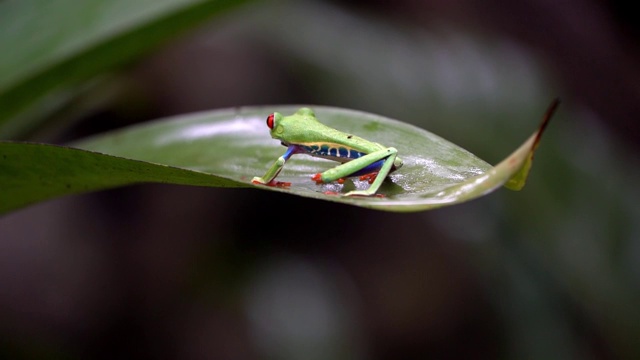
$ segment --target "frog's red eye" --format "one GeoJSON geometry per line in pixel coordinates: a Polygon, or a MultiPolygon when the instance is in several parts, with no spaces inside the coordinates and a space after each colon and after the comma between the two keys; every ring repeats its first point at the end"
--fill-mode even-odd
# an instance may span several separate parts
{"type": "Polygon", "coordinates": [[[271,129],[273,129],[274,125],[274,114],[272,113],[267,117],[266,122],[267,126],[271,129]]]}

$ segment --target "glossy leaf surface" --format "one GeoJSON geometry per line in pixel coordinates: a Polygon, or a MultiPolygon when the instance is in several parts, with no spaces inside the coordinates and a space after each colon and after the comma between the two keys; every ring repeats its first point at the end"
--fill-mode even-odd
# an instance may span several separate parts
{"type": "Polygon", "coordinates": [[[36,201],[66,194],[143,182],[156,182],[218,187],[223,186],[252,187],[388,211],[420,211],[463,202],[483,195],[501,186],[515,175],[524,181],[528,170],[522,171],[539,137],[537,132],[501,164],[493,167],[462,148],[417,127],[379,116],[351,110],[327,107],[314,107],[317,117],[327,125],[398,149],[405,165],[390,176],[379,191],[384,197],[347,197],[325,194],[325,192],[343,192],[369,187],[367,182],[352,178],[341,184],[316,185],[311,179],[314,174],[335,166],[335,162],[296,154],[287,163],[277,180],[293,183],[288,189],[254,185],[250,183],[253,176],[262,175],[286,149],[270,137],[265,122],[266,115],[274,111],[291,114],[300,106],[272,106],[221,110],[180,116],[124,129],[84,140],[72,145],[87,151],[50,145],[0,142],[0,211],[4,212],[36,201]]]}

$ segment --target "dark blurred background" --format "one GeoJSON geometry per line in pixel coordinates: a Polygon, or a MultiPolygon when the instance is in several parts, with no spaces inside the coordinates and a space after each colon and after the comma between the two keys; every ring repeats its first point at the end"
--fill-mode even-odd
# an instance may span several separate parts
{"type": "Polygon", "coordinates": [[[267,1],[248,4],[134,62],[116,78],[119,100],[45,140],[61,143],[83,136],[165,116],[203,110],[255,104],[319,104],[360,109],[415,124],[463,146],[492,164],[500,161],[534,131],[547,105],[555,96],[564,100],[542,141],[527,185],[521,193],[502,190],[470,203],[423,213],[392,214],[257,190],[195,188],[161,185],[143,185],[57,199],[0,218],[0,358],[85,359],[141,358],[228,359],[635,359],[640,358],[640,173],[638,169],[640,96],[639,15],[628,2],[586,0],[380,1],[267,1]]]}

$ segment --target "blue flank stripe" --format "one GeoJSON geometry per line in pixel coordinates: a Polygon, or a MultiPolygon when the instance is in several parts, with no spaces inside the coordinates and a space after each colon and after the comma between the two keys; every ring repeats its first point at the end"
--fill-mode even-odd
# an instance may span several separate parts
{"type": "Polygon", "coordinates": [[[312,155],[345,158],[356,159],[367,154],[355,150],[342,147],[334,148],[326,144],[320,145],[301,145],[300,147],[306,152],[312,155]]]}

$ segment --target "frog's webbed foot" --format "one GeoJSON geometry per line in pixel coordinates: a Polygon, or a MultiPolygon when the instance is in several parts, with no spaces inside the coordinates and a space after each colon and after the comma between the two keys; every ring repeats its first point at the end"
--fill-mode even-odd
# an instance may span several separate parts
{"type": "Polygon", "coordinates": [[[382,198],[386,197],[386,196],[382,194],[372,193],[370,191],[366,190],[355,190],[347,193],[342,196],[353,196],[372,197],[382,198]]]}
{"type": "Polygon", "coordinates": [[[366,181],[370,184],[372,184],[374,182],[378,175],[378,172],[371,172],[373,173],[366,174],[359,177],[360,180],[362,181],[366,181]]]}
{"type": "Polygon", "coordinates": [[[284,188],[288,188],[291,186],[291,182],[285,182],[273,180],[266,182],[263,178],[259,177],[255,177],[251,180],[253,184],[262,185],[273,187],[284,188]]]}
{"type": "MultiPolygon", "coordinates": [[[[321,184],[325,183],[322,179],[322,174],[320,173],[316,173],[312,178],[312,180],[316,182],[316,184],[321,184]]],[[[345,178],[340,178],[335,181],[339,183],[340,184],[344,184],[345,180],[345,178]]]]}

